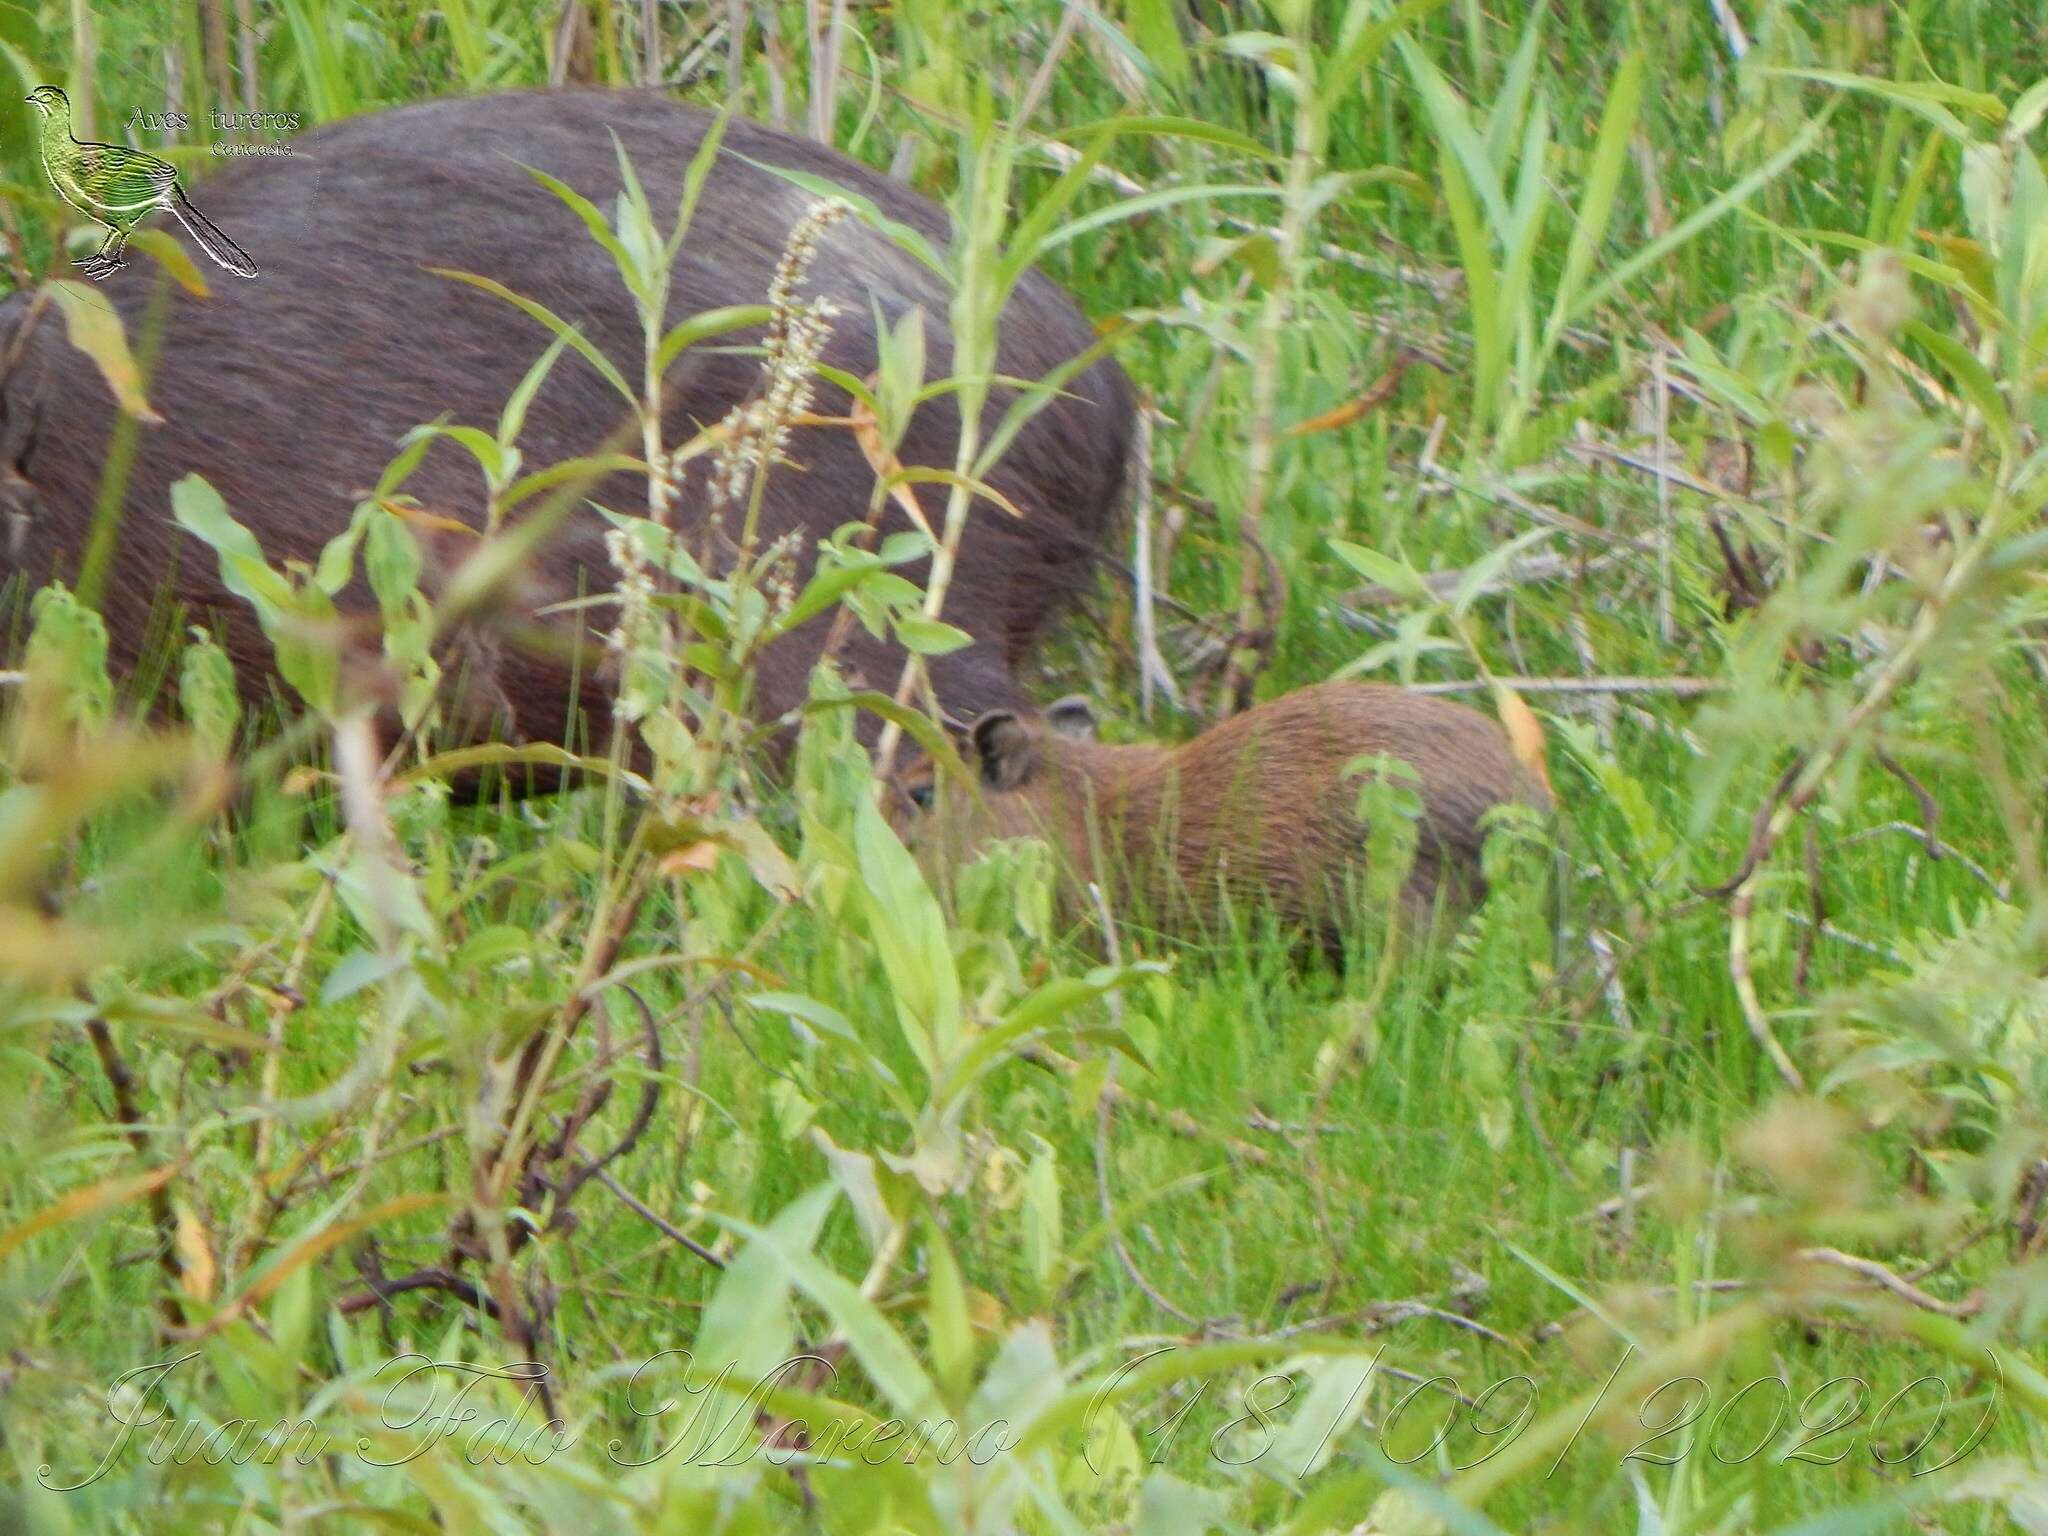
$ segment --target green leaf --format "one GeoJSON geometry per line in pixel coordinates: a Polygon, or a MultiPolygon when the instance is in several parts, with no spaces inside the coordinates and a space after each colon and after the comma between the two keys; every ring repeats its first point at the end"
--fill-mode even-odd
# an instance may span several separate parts
{"type": "Polygon", "coordinates": [[[1969,130],[1946,106],[1954,105],[1992,123],[2003,123],[2008,109],[1997,96],[1939,82],[1898,81],[1834,70],[1767,66],[1762,73],[1789,78],[1804,79],[1846,90],[1875,95],[1925,119],[1960,144],[1972,142],[1969,130]]]}
{"type": "Polygon", "coordinates": [[[281,595],[288,599],[289,590],[264,561],[262,549],[252,533],[232,517],[217,490],[201,475],[191,472],[173,484],[170,492],[175,521],[213,548],[220,557],[223,580],[231,592],[256,606],[260,612],[275,605],[281,595]],[[250,563],[261,568],[271,581],[262,583],[251,579],[250,563]]]}
{"type": "MultiPolygon", "coordinates": [[[[806,1192],[779,1211],[757,1240],[744,1245],[725,1271],[706,1305],[694,1340],[696,1372],[708,1377],[729,1369],[744,1391],[786,1361],[794,1343],[794,1319],[790,1309],[790,1273],[783,1252],[806,1254],[814,1245],[838,1192],[829,1184],[806,1192]]],[[[755,1232],[736,1223],[725,1223],[738,1231],[755,1232]]]]}
{"type": "Polygon", "coordinates": [[[340,593],[348,584],[353,574],[356,552],[373,508],[367,504],[358,509],[344,529],[324,545],[315,566],[314,585],[330,596],[340,593]]]}
{"type": "Polygon", "coordinates": [[[909,706],[897,703],[890,695],[870,690],[860,690],[838,697],[814,698],[805,703],[803,711],[808,716],[823,711],[854,707],[867,710],[885,721],[893,723],[934,758],[943,770],[960,776],[966,772],[943,729],[928,716],[909,706]]]}
{"type": "Polygon", "coordinates": [[[737,157],[758,168],[813,193],[821,199],[844,201],[865,223],[941,277],[949,276],[946,263],[936,248],[918,231],[908,225],[885,216],[871,199],[836,184],[822,177],[753,160],[734,151],[737,157]]]}
{"type": "Polygon", "coordinates": [[[1372,1395],[1367,1389],[1379,1356],[1340,1355],[1313,1361],[1308,1366],[1308,1387],[1291,1401],[1299,1404],[1273,1439],[1268,1453],[1275,1471],[1288,1479],[1304,1479],[1326,1467],[1346,1432],[1372,1403],[1372,1395]]]}
{"type": "Polygon", "coordinates": [[[1555,347],[1587,279],[1606,232],[1640,108],[1645,64],[1640,51],[1627,54],[1609,90],[1543,341],[1546,355],[1555,347]]]}
{"type": "Polygon", "coordinates": [[[444,439],[452,441],[467,449],[478,462],[487,478],[494,483],[503,477],[505,469],[504,453],[497,440],[481,429],[471,426],[432,423],[413,428],[401,438],[401,444],[408,446],[418,439],[444,439]]]}
{"type": "Polygon", "coordinates": [[[964,1400],[970,1383],[974,1349],[963,1280],[950,1244],[936,1221],[926,1226],[926,1250],[929,1279],[927,1288],[926,1319],[934,1366],[950,1402],[964,1400]]]}
{"type": "Polygon", "coordinates": [[[1389,557],[1360,544],[1332,537],[1327,541],[1335,554],[1355,571],[1367,579],[1400,595],[1417,601],[1430,602],[1435,599],[1422,576],[1407,562],[1389,557]]]}
{"type": "Polygon", "coordinates": [[[552,744],[539,743],[522,745],[494,742],[434,754],[396,775],[402,783],[420,783],[452,778],[486,766],[508,767],[533,766],[577,771],[600,781],[613,779],[642,797],[653,793],[653,787],[645,778],[604,758],[578,755],[552,744]]]}
{"type": "Polygon", "coordinates": [[[180,243],[164,229],[133,229],[129,237],[130,248],[140,250],[153,257],[184,290],[199,298],[207,298],[210,292],[207,280],[180,243]]]}
{"type": "Polygon", "coordinates": [[[428,271],[478,288],[510,303],[563,339],[583,357],[636,411],[640,403],[636,394],[619,371],[578,329],[546,307],[509,289],[504,285],[484,275],[429,265],[428,271]]]}
{"type": "Polygon", "coordinates": [[[959,983],[942,913],[910,854],[887,824],[871,797],[863,797],[855,813],[854,847],[868,910],[868,930],[887,974],[901,1028],[928,1077],[936,1081],[957,1052],[962,1027],[959,983]]]}
{"type": "Polygon", "coordinates": [[[2011,105],[2003,133],[2008,143],[2018,144],[2024,141],[2048,114],[2048,78],[2043,78],[2023,92],[2011,105]]]}
{"type": "Polygon", "coordinates": [[[835,606],[843,595],[873,573],[886,568],[886,563],[880,556],[856,551],[851,557],[841,557],[842,562],[821,566],[806,584],[786,613],[771,628],[770,639],[787,633],[835,606]]]}
{"type": "Polygon", "coordinates": [[[773,317],[773,311],[767,305],[749,304],[728,306],[705,311],[680,322],[668,331],[657,348],[655,363],[657,373],[664,375],[677,356],[700,341],[747,327],[767,324],[773,317]]]}
{"type": "MultiPolygon", "coordinates": [[[[608,128],[621,183],[621,200],[624,206],[630,209],[643,231],[651,232],[653,225],[651,205],[629,157],[615,130],[608,128]]],[[[651,278],[660,274],[650,269],[646,274],[651,278]]]]}
{"type": "Polygon", "coordinates": [[[1532,7],[1524,24],[1522,38],[1488,116],[1485,146],[1488,158],[1498,171],[1504,172],[1516,127],[1526,109],[1532,88],[1544,10],[1540,7],[1532,7]]]}
{"type": "Polygon", "coordinates": [[[916,397],[926,378],[926,343],[925,316],[922,307],[912,305],[894,326],[887,326],[877,317],[877,334],[880,340],[876,385],[870,406],[887,445],[893,452],[910,423],[916,397]]]}
{"type": "Polygon", "coordinates": [[[105,725],[113,708],[113,686],[107,670],[108,636],[102,615],[80,601],[59,582],[38,590],[30,606],[32,627],[24,655],[24,666],[42,695],[57,702],[56,712],[67,724],[95,729],[105,725]]]}
{"type": "Polygon", "coordinates": [[[1407,27],[1439,8],[1446,0],[1405,0],[1384,15],[1367,20],[1371,13],[1366,5],[1354,3],[1350,9],[1336,48],[1323,70],[1320,88],[1327,107],[1334,107],[1341,95],[1349,91],[1354,83],[1365,83],[1385,48],[1407,27]]]}
{"type": "Polygon", "coordinates": [[[645,474],[648,466],[644,460],[625,454],[608,454],[572,458],[555,463],[513,482],[500,496],[498,503],[501,516],[540,492],[573,482],[583,482],[586,488],[610,474],[620,472],[645,474]]]}
{"type": "Polygon", "coordinates": [[[1065,137],[1081,142],[1100,134],[1115,137],[1143,136],[1177,138],[1206,143],[1263,161],[1278,162],[1286,158],[1270,146],[1242,133],[1197,118],[1168,115],[1141,115],[1106,118],[1083,123],[1066,131],[1065,137]]]}
{"type": "Polygon", "coordinates": [[[1218,183],[1163,188],[1131,196],[1077,218],[1047,235],[1020,265],[1028,265],[1040,259],[1046,253],[1095,230],[1162,208],[1194,200],[1228,197],[1251,197],[1270,198],[1283,196],[1283,189],[1273,185],[1218,183]]]}
{"type": "Polygon", "coordinates": [[[1188,57],[1180,35],[1179,21],[1172,0],[1127,0],[1128,27],[1133,42],[1160,78],[1175,86],[1184,83],[1188,74],[1188,57]]]}
{"type": "Polygon", "coordinates": [[[1984,417],[1987,426],[2002,450],[2010,453],[2015,447],[2014,428],[2005,399],[1992,375],[1969,349],[1946,332],[1938,331],[1918,320],[1908,320],[1903,328],[1905,334],[1934,356],[1960,390],[1984,417]]]}
{"type": "MultiPolygon", "coordinates": [[[[763,1252],[777,1287],[793,1285],[817,1306],[846,1341],[872,1384],[904,1419],[937,1419],[943,1412],[942,1400],[908,1343],[876,1305],[862,1296],[855,1285],[826,1267],[809,1249],[815,1238],[815,1221],[808,1232],[782,1217],[765,1229],[720,1213],[710,1213],[711,1219],[746,1238],[763,1252]]],[[[768,1329],[743,1330],[723,1327],[712,1336],[717,1348],[705,1342],[712,1320],[707,1309],[706,1325],[699,1335],[699,1351],[708,1363],[722,1363],[719,1357],[729,1354],[752,1361],[762,1353],[743,1345],[768,1329]]],[[[772,1335],[763,1342],[776,1346],[774,1364],[789,1353],[781,1335],[772,1335]]],[[[739,1276],[729,1270],[717,1293],[739,1288],[739,1276]]],[[[766,1288],[757,1271],[747,1278],[754,1289],[766,1288]]],[[[757,1378],[749,1377],[741,1387],[742,1392],[757,1378]]]]}
{"type": "MultiPolygon", "coordinates": [[[[1119,967],[1098,967],[1084,978],[1062,977],[1042,984],[1014,1005],[997,1024],[978,1033],[957,1059],[934,1095],[935,1102],[950,1103],[973,1089],[990,1071],[1015,1055],[1020,1044],[1050,1032],[1073,1012],[1142,976],[1166,975],[1168,968],[1157,962],[1139,962],[1119,967]]],[[[1091,1037],[1108,1041],[1141,1066],[1149,1066],[1130,1037],[1122,1031],[1100,1028],[1084,1031],[1091,1037]]],[[[1078,1026],[1064,1025],[1069,1031],[1084,1032],[1078,1026]]]]}
{"type": "Polygon", "coordinates": [[[632,271],[633,262],[602,212],[594,203],[552,175],[531,165],[515,161],[534,179],[553,193],[582,220],[591,236],[611,255],[623,278],[632,271]]]}
{"type": "Polygon", "coordinates": [[[195,629],[181,656],[178,694],[180,712],[195,734],[217,753],[224,754],[233,744],[240,713],[240,699],[232,663],[226,652],[204,631],[195,629]]]}
{"type": "Polygon", "coordinates": [[[816,998],[799,994],[771,991],[748,994],[741,999],[746,1006],[782,1016],[802,1023],[823,1042],[842,1052],[869,1074],[892,1090],[901,1087],[896,1074],[867,1044],[840,1010],[816,998]]]}
{"type": "Polygon", "coordinates": [[[432,445],[431,437],[421,436],[417,440],[404,444],[400,452],[389,462],[379,478],[370,500],[381,500],[393,494],[414,471],[432,445]]]}
{"type": "Polygon", "coordinates": [[[1062,1247],[1060,1180],[1056,1149],[1041,1136],[1023,1182],[1021,1210],[1024,1222],[1024,1254],[1028,1268],[1042,1288],[1059,1269],[1062,1247]]]}
{"type": "Polygon", "coordinates": [[[1474,353],[1474,397],[1483,423],[1488,423],[1498,407],[1506,374],[1506,340],[1499,311],[1498,280],[1485,230],[1472,200],[1471,186],[1456,157],[1439,153],[1438,166],[1464,273],[1474,353]]]}
{"type": "Polygon", "coordinates": [[[1495,234],[1504,244],[1509,237],[1510,217],[1500,179],[1472,120],[1470,112],[1419,46],[1404,34],[1395,40],[1418,90],[1436,136],[1439,159],[1446,163],[1454,159],[1464,172],[1468,187],[1478,195],[1495,234]]]}
{"type": "Polygon", "coordinates": [[[567,343],[566,337],[557,336],[530,367],[508,399],[500,416],[497,437],[499,443],[508,447],[517,441],[532,400],[567,343]]]}
{"type": "Polygon", "coordinates": [[[899,640],[907,649],[920,655],[941,656],[966,648],[973,643],[973,636],[966,631],[943,622],[914,615],[907,615],[897,619],[894,626],[899,640]]]}
{"type": "Polygon", "coordinates": [[[1471,606],[1497,576],[1522,553],[1553,536],[1558,530],[1547,526],[1531,530],[1497,547],[1468,567],[1452,595],[1450,606],[1452,617],[1459,619],[1465,617],[1471,606]]]}
{"type": "Polygon", "coordinates": [[[385,622],[389,623],[404,613],[410,597],[417,589],[424,562],[416,538],[400,518],[380,510],[372,515],[366,532],[364,552],[365,571],[385,622]]]}
{"type": "Polygon", "coordinates": [[[1059,396],[1069,381],[1131,338],[1146,321],[1141,320],[1133,324],[1120,325],[1104,334],[1094,343],[1041,378],[1024,386],[1009,403],[976,461],[975,478],[986,479],[1019,432],[1037,413],[1059,396]]]}
{"type": "Polygon", "coordinates": [[[684,176],[674,226],[667,245],[667,260],[672,265],[694,217],[694,213],[711,168],[720,152],[731,113],[731,104],[729,100],[720,110],[709,126],[684,176]]]}
{"type": "Polygon", "coordinates": [[[403,952],[381,953],[377,950],[359,948],[348,953],[329,970],[320,992],[320,1001],[324,1005],[337,1003],[368,987],[378,984],[405,968],[407,960],[403,952]]]}

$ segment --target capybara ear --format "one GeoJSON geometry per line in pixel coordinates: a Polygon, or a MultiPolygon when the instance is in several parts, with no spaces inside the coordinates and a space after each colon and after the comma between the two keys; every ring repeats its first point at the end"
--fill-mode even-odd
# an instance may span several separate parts
{"type": "Polygon", "coordinates": [[[1086,696],[1077,693],[1065,696],[1046,707],[1041,718],[1047,727],[1058,734],[1075,739],[1092,740],[1098,736],[1098,719],[1091,702],[1086,696]]]}
{"type": "Polygon", "coordinates": [[[998,710],[985,713],[974,721],[969,733],[983,786],[1001,790],[1015,790],[1030,779],[1038,766],[1038,749],[1030,729],[1011,711],[998,710]]]}

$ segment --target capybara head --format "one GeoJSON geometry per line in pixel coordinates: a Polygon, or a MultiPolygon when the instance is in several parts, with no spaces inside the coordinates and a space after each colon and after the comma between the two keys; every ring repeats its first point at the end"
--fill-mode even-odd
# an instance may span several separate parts
{"type": "Polygon", "coordinates": [[[1078,794],[1085,799],[1091,779],[1084,757],[1125,751],[1095,742],[1096,720],[1092,707],[1081,696],[1068,696],[1034,715],[999,709],[979,715],[961,734],[960,751],[973,779],[971,785],[948,778],[928,754],[919,753],[892,778],[889,799],[891,822],[930,870],[939,871],[966,861],[993,840],[1043,835],[1057,845],[1061,840],[1053,826],[1059,810],[1078,794]]]}
{"type": "Polygon", "coordinates": [[[1477,893],[1484,814],[1505,801],[1549,808],[1549,792],[1515,757],[1500,726],[1484,714],[1438,698],[1375,684],[1333,683],[1297,690],[1235,717],[1182,745],[1112,745],[1096,740],[1086,701],[1066,699],[1035,716],[999,710],[977,718],[963,735],[969,782],[938,772],[928,756],[908,763],[892,784],[893,818],[927,869],[940,878],[995,839],[1038,835],[1051,843],[1063,869],[1069,908],[1079,911],[1087,882],[1096,881],[1113,900],[1144,907],[1154,920],[1204,921],[1226,902],[1268,900],[1284,918],[1328,931],[1363,872],[1370,831],[1360,817],[1360,759],[1390,758],[1410,769],[1420,809],[1415,856],[1403,893],[1414,907],[1477,893]]]}

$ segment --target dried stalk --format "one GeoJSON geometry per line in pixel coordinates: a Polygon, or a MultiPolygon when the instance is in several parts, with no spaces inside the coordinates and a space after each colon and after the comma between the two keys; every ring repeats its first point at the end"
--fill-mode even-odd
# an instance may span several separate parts
{"type": "MultiPolygon", "coordinates": [[[[150,1138],[136,1096],[136,1080],[120,1054],[105,1020],[95,1013],[84,1025],[113,1096],[115,1118],[135,1153],[147,1158],[150,1138]]],[[[164,1328],[173,1331],[183,1327],[184,1312],[180,1297],[184,1272],[177,1245],[177,1220],[164,1182],[157,1182],[146,1197],[157,1233],[157,1259],[170,1285],[158,1304],[164,1328]]]]}

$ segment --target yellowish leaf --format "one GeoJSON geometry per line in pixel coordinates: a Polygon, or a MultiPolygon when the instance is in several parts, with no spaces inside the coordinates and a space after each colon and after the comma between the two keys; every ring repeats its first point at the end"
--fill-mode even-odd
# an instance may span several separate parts
{"type": "Polygon", "coordinates": [[[1547,758],[1544,732],[1535,714],[1516,691],[1495,679],[1492,686],[1496,708],[1516,760],[1550,793],[1552,788],[1547,769],[1547,758]]]}
{"type": "Polygon", "coordinates": [[[1343,427],[1355,422],[1391,398],[1408,368],[1420,358],[1414,353],[1405,349],[1396,356],[1386,372],[1360,395],[1328,411],[1289,426],[1282,435],[1296,437],[1343,427]]]}
{"type": "Polygon", "coordinates": [[[383,510],[409,523],[429,530],[450,532],[477,538],[482,536],[480,530],[451,516],[432,512],[403,500],[385,498],[378,503],[383,510]]]}
{"type": "Polygon", "coordinates": [[[105,1209],[121,1205],[154,1192],[170,1179],[176,1171],[175,1165],[167,1165],[139,1175],[125,1175],[108,1178],[69,1192],[53,1204],[6,1231],[0,1233],[0,1260],[7,1258],[15,1249],[41,1233],[105,1209]]]}
{"type": "Polygon", "coordinates": [[[64,314],[69,341],[94,361],[122,409],[148,424],[160,424],[163,419],[150,405],[145,395],[139,371],[130,352],[120,317],[105,297],[85,284],[71,279],[52,279],[46,285],[64,314]]]}
{"type": "Polygon", "coordinates": [[[901,485],[920,483],[935,483],[964,486],[973,494],[992,502],[1014,517],[1022,519],[1025,515],[1021,508],[986,482],[943,469],[921,468],[901,468],[896,475],[901,485]]]}
{"type": "Polygon", "coordinates": [[[210,292],[207,282],[181,244],[164,229],[139,229],[131,232],[128,243],[155,258],[186,291],[200,298],[207,298],[210,292]]]}
{"type": "Polygon", "coordinates": [[[903,481],[904,467],[894,452],[883,440],[874,413],[862,402],[856,399],[851,412],[854,437],[877,477],[888,485],[890,496],[918,529],[936,542],[936,536],[914,495],[903,481]]]}
{"type": "Polygon", "coordinates": [[[217,1333],[273,1293],[290,1275],[327,1252],[347,1242],[378,1223],[414,1212],[447,1205],[449,1196],[439,1191],[398,1196],[377,1204],[353,1219],[335,1222],[308,1235],[288,1249],[206,1324],[203,1334],[217,1333]]]}
{"type": "Polygon", "coordinates": [[[968,1287],[966,1295],[968,1321],[974,1329],[988,1336],[1000,1335],[1004,1325],[1005,1316],[1002,1304],[996,1297],[978,1288],[968,1287]]]}
{"type": "Polygon", "coordinates": [[[179,1259],[181,1288],[187,1296],[200,1301],[210,1300],[217,1280],[217,1268],[205,1228],[193,1211],[181,1204],[177,1210],[176,1246],[179,1259]]]}
{"type": "Polygon", "coordinates": [[[720,848],[716,841],[703,840],[672,851],[662,857],[657,867],[663,876],[679,876],[692,872],[709,871],[715,867],[720,848]]]}

